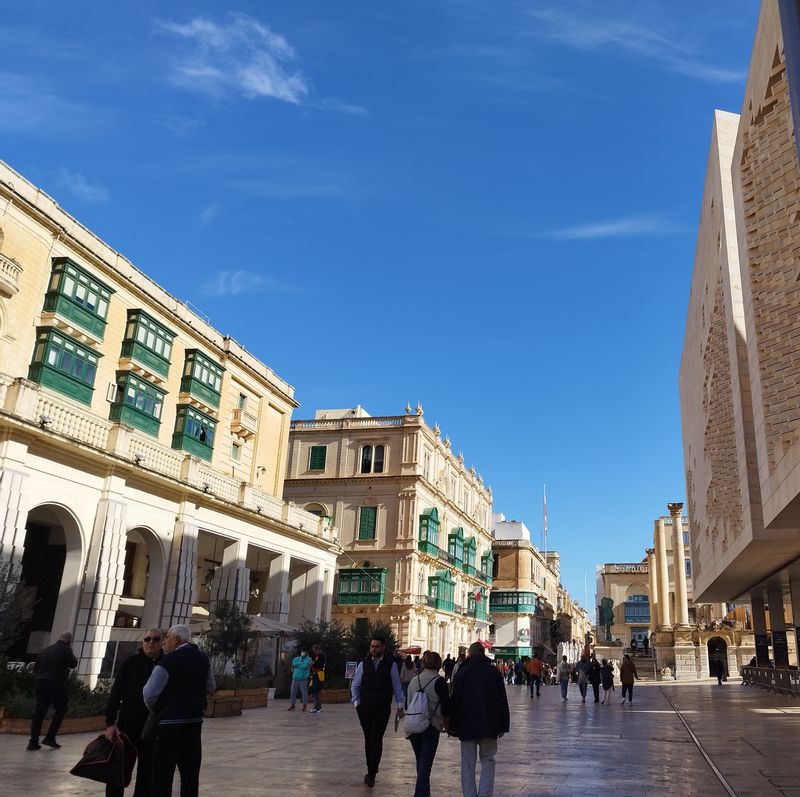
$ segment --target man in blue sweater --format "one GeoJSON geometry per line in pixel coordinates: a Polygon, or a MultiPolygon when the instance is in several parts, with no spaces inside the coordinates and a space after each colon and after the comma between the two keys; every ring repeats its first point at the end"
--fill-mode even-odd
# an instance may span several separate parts
{"type": "Polygon", "coordinates": [[[208,657],[191,642],[191,631],[187,625],[175,625],[170,628],[164,639],[165,655],[155,667],[143,690],[144,704],[158,716],[158,728],[153,748],[152,764],[153,768],[152,797],[170,797],[175,768],[179,770],[181,781],[181,797],[197,797],[199,790],[199,776],[202,754],[201,732],[207,694],[212,694],[216,688],[208,657]]]}

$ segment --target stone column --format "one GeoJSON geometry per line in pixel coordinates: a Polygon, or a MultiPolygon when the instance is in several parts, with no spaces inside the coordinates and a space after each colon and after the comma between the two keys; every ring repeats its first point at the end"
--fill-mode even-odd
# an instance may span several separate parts
{"type": "Polygon", "coordinates": [[[673,534],[673,553],[675,576],[676,611],[675,624],[677,628],[689,628],[688,604],[682,521],[683,503],[669,503],[668,508],[672,518],[673,534]]]}
{"type": "Polygon", "coordinates": [[[655,550],[653,547],[646,549],[648,565],[649,585],[650,618],[649,631],[651,635],[655,633],[659,624],[659,608],[655,550]]]}
{"type": "Polygon", "coordinates": [[[167,586],[161,625],[165,630],[176,624],[185,624],[190,621],[193,607],[197,600],[197,573],[198,526],[193,522],[194,518],[182,511],[177,517],[173,530],[169,566],[167,574],[167,586]]]}
{"type": "Polygon", "coordinates": [[[92,687],[96,684],[118,605],[123,583],[126,533],[125,521],[127,506],[124,502],[105,497],[98,502],[86,569],[86,575],[74,635],[74,649],[78,662],[78,676],[92,687]]]}
{"type": "Polygon", "coordinates": [[[270,563],[268,582],[262,611],[268,618],[284,623],[288,622],[290,601],[289,594],[289,580],[291,561],[290,553],[282,553],[275,557],[270,563]]]}
{"type": "Polygon", "coordinates": [[[659,621],[659,628],[665,630],[672,630],[669,600],[669,585],[665,525],[663,519],[657,519],[655,526],[655,550],[657,574],[659,621]]]}
{"type": "Polygon", "coordinates": [[[763,592],[760,588],[751,592],[751,613],[756,652],[757,666],[762,667],[767,667],[769,663],[769,650],[768,639],[766,629],[766,620],[763,592]]]}
{"type": "Polygon", "coordinates": [[[788,669],[789,665],[788,649],[786,635],[786,628],[783,598],[783,592],[781,588],[768,588],[767,596],[768,600],[774,664],[776,669],[788,669]]]}
{"type": "Polygon", "coordinates": [[[800,666],[800,574],[797,575],[790,571],[790,587],[792,614],[794,629],[796,654],[798,659],[796,663],[800,666]]]}
{"type": "Polygon", "coordinates": [[[249,599],[250,570],[245,566],[246,548],[246,542],[238,541],[229,544],[224,548],[222,564],[216,570],[212,584],[210,599],[210,606],[212,613],[216,603],[220,601],[226,601],[233,604],[240,610],[246,612],[249,599]]]}

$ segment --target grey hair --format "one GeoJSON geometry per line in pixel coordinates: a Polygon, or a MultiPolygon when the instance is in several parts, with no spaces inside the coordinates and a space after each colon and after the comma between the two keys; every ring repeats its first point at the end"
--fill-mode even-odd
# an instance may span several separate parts
{"type": "Polygon", "coordinates": [[[64,642],[68,645],[72,643],[73,637],[71,632],[67,631],[61,634],[58,638],[58,640],[64,642]]]}
{"type": "Polygon", "coordinates": [[[169,627],[168,634],[184,643],[190,642],[192,634],[191,630],[188,625],[183,624],[180,624],[169,627]]]}

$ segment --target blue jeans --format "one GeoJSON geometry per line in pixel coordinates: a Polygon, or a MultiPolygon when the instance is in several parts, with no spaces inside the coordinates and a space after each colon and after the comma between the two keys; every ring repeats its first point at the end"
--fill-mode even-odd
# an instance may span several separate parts
{"type": "Polygon", "coordinates": [[[569,684],[569,680],[560,680],[560,684],[561,692],[562,699],[567,699],[567,693],[569,684]]]}
{"type": "Polygon", "coordinates": [[[430,786],[430,775],[440,738],[440,731],[430,725],[424,732],[410,735],[409,739],[416,758],[417,777],[414,797],[429,797],[431,793],[430,786]]]}

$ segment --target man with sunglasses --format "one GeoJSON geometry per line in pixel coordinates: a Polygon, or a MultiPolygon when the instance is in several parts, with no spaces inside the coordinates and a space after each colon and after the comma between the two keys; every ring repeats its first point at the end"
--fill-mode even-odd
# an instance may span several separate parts
{"type": "MultiPolygon", "coordinates": [[[[138,751],[138,761],[134,797],[148,797],[151,792],[152,770],[152,740],[146,741],[141,740],[142,729],[148,716],[148,711],[143,699],[143,689],[156,665],[163,657],[163,635],[160,629],[149,629],[143,636],[141,649],[122,664],[112,687],[106,709],[106,737],[112,741],[119,730],[126,734],[138,751]]],[[[121,797],[124,791],[122,787],[106,786],[106,797],[121,797]]]]}

